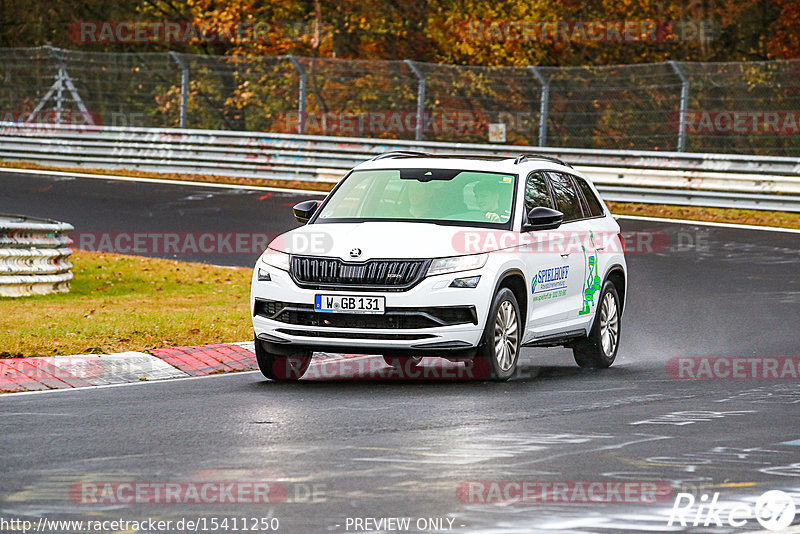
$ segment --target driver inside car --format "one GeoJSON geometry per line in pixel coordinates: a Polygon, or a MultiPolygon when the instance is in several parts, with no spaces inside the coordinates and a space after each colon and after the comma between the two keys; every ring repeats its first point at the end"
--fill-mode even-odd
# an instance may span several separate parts
{"type": "Polygon", "coordinates": [[[503,222],[508,220],[510,216],[510,209],[502,209],[499,207],[500,193],[499,184],[484,180],[476,183],[473,188],[477,205],[480,210],[485,213],[485,219],[490,222],[503,222]]]}

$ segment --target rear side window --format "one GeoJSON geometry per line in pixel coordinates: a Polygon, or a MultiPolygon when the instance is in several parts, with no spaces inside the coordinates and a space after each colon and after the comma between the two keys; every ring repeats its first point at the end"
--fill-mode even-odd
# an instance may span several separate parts
{"type": "Polygon", "coordinates": [[[573,176],[573,180],[578,186],[582,193],[589,211],[589,216],[600,216],[604,215],[604,211],[597,197],[591,188],[585,180],[581,178],[573,176]]]}
{"type": "Polygon", "coordinates": [[[526,180],[525,187],[525,212],[527,213],[535,207],[545,207],[552,208],[552,203],[545,175],[541,172],[530,173],[526,180]]]}
{"type": "Polygon", "coordinates": [[[580,197],[570,177],[561,173],[549,172],[550,181],[556,205],[556,209],[564,214],[563,222],[566,222],[580,219],[584,217],[581,206],[580,197]]]}

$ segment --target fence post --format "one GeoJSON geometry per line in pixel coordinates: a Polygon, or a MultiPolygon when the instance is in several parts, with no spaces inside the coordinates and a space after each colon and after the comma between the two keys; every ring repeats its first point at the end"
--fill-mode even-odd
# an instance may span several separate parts
{"type": "Polygon", "coordinates": [[[688,102],[690,86],[690,81],[683,69],[676,61],[669,61],[670,66],[679,77],[681,81],[680,111],[679,120],[678,151],[681,152],[685,151],[687,134],[686,129],[686,116],[688,109],[688,102]]]}
{"type": "Polygon", "coordinates": [[[293,55],[289,55],[288,58],[292,63],[299,76],[298,112],[299,113],[298,122],[298,134],[305,134],[306,116],[307,83],[307,74],[305,70],[293,55]]]}
{"type": "Polygon", "coordinates": [[[170,51],[169,54],[181,69],[181,100],[180,105],[179,128],[186,128],[188,103],[189,70],[188,64],[174,51],[170,51]]]}
{"type": "Polygon", "coordinates": [[[418,80],[417,103],[417,119],[415,139],[422,142],[424,129],[424,104],[426,92],[426,79],[423,73],[412,60],[406,59],[404,61],[412,71],[418,80]]]}
{"type": "Polygon", "coordinates": [[[550,84],[548,79],[544,77],[536,66],[529,66],[529,68],[539,82],[541,86],[540,113],[538,145],[540,147],[545,147],[547,142],[547,124],[549,108],[549,100],[550,84]]]}
{"type": "Polygon", "coordinates": [[[65,68],[60,56],[51,47],[51,51],[59,62],[59,66],[56,83],[57,84],[56,99],[56,107],[55,105],[56,115],[55,122],[60,125],[63,107],[63,92],[65,68]]]}

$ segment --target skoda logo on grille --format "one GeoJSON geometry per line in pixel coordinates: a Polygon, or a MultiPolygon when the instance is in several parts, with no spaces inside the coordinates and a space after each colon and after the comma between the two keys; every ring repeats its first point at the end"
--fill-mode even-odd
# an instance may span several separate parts
{"type": "Polygon", "coordinates": [[[352,248],[349,254],[351,258],[357,258],[361,256],[362,252],[360,248],[352,248]]]}

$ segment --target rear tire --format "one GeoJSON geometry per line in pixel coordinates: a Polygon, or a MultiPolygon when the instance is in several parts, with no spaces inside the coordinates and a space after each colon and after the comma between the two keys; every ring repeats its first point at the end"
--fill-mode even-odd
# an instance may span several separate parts
{"type": "Polygon", "coordinates": [[[587,337],[577,341],[573,345],[573,353],[576,363],[583,368],[609,368],[615,360],[619,346],[619,341],[621,329],[620,314],[620,302],[616,288],[611,281],[606,280],[602,288],[592,329],[587,337]]]}
{"type": "Polygon", "coordinates": [[[520,351],[522,326],[522,320],[516,297],[510,289],[502,287],[494,297],[487,320],[481,344],[474,360],[476,377],[499,381],[505,381],[515,374],[520,351]]]}
{"type": "Polygon", "coordinates": [[[298,380],[305,374],[311,362],[312,353],[307,351],[287,356],[274,354],[266,351],[261,341],[255,337],[255,352],[258,365],[261,372],[266,378],[277,381],[281,381],[298,380]]]}

